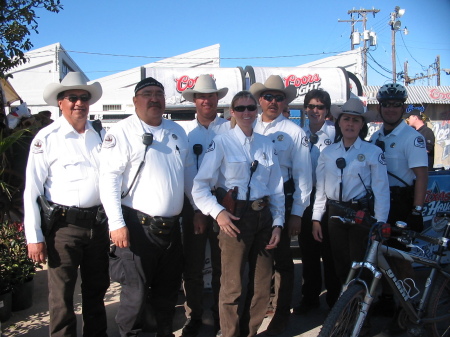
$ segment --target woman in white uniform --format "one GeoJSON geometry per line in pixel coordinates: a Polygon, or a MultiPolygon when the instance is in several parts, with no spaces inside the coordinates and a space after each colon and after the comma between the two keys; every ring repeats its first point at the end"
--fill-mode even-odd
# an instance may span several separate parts
{"type": "Polygon", "coordinates": [[[376,113],[369,111],[365,113],[363,103],[358,99],[352,98],[342,106],[341,111],[334,111],[336,134],[335,142],[322,151],[319,157],[316,172],[317,181],[316,186],[316,196],[313,213],[313,236],[318,241],[322,241],[322,232],[320,223],[327,207],[329,212],[329,231],[331,248],[335,264],[336,271],[341,282],[343,284],[351,267],[352,261],[360,261],[364,256],[367,247],[369,227],[356,226],[344,223],[330,216],[344,216],[340,207],[334,206],[330,201],[336,202],[343,206],[358,210],[363,210],[372,214],[378,221],[386,222],[389,210],[389,186],[386,165],[382,151],[374,145],[364,141],[368,131],[367,123],[373,120],[376,113]]]}
{"type": "Polygon", "coordinates": [[[266,137],[253,132],[253,126],[257,113],[256,99],[248,91],[241,91],[235,95],[231,103],[231,115],[237,123],[230,131],[215,137],[206,152],[198,173],[194,180],[192,194],[195,204],[205,215],[209,215],[216,220],[220,231],[218,236],[222,262],[222,273],[219,297],[219,310],[221,333],[222,337],[243,336],[254,336],[263,321],[269,300],[272,271],[272,256],[271,249],[275,248],[279,242],[284,220],[284,203],[283,182],[277,157],[274,151],[273,143],[266,137]],[[253,289],[254,295],[246,304],[241,319],[238,314],[238,305],[241,297],[244,266],[249,262],[249,286],[253,289]],[[210,192],[215,188],[215,196],[210,192]]]}

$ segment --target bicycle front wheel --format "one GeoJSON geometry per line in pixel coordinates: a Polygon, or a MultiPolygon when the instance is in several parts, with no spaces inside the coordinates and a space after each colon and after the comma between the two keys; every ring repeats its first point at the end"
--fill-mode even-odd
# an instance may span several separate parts
{"type": "MultiPolygon", "coordinates": [[[[427,317],[433,318],[442,316],[450,314],[450,280],[442,274],[440,274],[436,277],[435,281],[427,309],[427,317]]],[[[429,333],[429,336],[437,337],[441,337],[450,336],[450,321],[447,319],[434,323],[428,324],[427,323],[426,328],[429,333]]]]}
{"type": "Polygon", "coordinates": [[[349,286],[345,292],[341,295],[329,314],[326,319],[320,332],[319,337],[329,337],[333,336],[340,337],[350,337],[356,326],[358,318],[361,314],[361,310],[366,292],[366,288],[360,284],[354,284],[349,286]]]}

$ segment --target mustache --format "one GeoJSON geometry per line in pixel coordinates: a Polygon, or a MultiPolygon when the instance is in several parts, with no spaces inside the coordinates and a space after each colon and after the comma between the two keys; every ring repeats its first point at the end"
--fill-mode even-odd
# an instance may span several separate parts
{"type": "Polygon", "coordinates": [[[148,108],[154,107],[158,107],[161,108],[161,104],[158,102],[151,102],[148,104],[148,108]]]}

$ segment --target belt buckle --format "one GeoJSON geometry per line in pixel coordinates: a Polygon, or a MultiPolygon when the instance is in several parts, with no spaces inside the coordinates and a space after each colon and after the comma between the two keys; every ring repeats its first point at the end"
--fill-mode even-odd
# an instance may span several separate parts
{"type": "Polygon", "coordinates": [[[261,210],[265,207],[264,202],[264,200],[263,199],[259,199],[254,201],[253,201],[251,205],[252,210],[256,211],[260,211],[261,210]]]}

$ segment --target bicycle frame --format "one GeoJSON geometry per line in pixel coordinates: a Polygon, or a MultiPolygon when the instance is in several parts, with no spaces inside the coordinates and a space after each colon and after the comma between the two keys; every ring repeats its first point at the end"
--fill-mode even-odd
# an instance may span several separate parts
{"type": "MultiPolygon", "coordinates": [[[[448,238],[450,234],[450,221],[446,227],[443,237],[439,238],[432,238],[418,233],[411,237],[407,237],[412,240],[415,238],[420,238],[435,244],[439,246],[435,254],[435,259],[430,259],[419,256],[384,245],[378,233],[377,233],[370,246],[363,262],[353,262],[352,266],[342,291],[345,292],[350,285],[356,282],[360,283],[366,288],[366,292],[363,305],[360,310],[360,314],[353,330],[352,336],[358,336],[371,304],[373,300],[380,280],[383,274],[390,286],[393,290],[411,322],[418,325],[446,320],[450,322],[450,314],[432,318],[425,317],[425,309],[438,273],[442,273],[445,277],[450,278],[450,274],[441,267],[441,260],[445,249],[447,249],[448,238]],[[416,297],[420,292],[417,288],[414,280],[411,281],[418,293],[411,295],[411,289],[407,290],[403,284],[403,280],[398,279],[388,262],[386,256],[402,259],[412,263],[414,262],[424,266],[430,267],[431,271],[427,278],[420,301],[413,303],[412,299],[416,297]],[[368,270],[373,277],[369,282],[357,276],[363,269],[368,270]]],[[[408,230],[399,230],[403,233],[400,237],[406,236],[412,232],[408,230]]]]}

